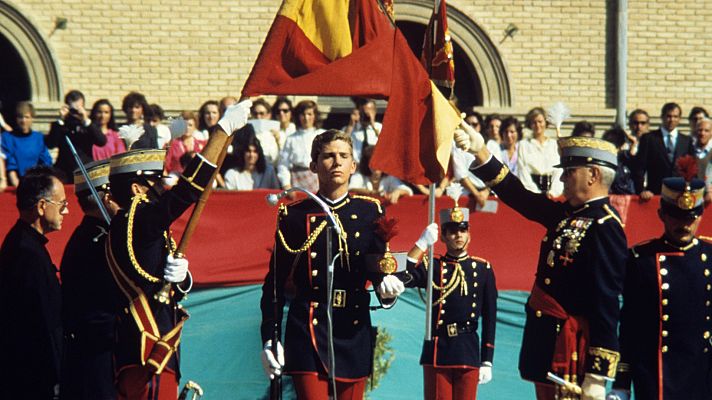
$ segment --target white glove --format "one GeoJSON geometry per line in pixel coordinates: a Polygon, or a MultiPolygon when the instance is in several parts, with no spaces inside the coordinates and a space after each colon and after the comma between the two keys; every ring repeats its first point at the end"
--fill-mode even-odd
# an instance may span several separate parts
{"type": "Polygon", "coordinates": [[[426,247],[433,245],[437,241],[438,235],[438,226],[436,223],[432,223],[426,227],[414,245],[424,252],[428,248],[426,247]]]}
{"type": "Polygon", "coordinates": [[[132,125],[124,125],[119,128],[119,137],[125,140],[128,149],[144,134],[144,130],[143,126],[139,126],[131,124],[132,125]]]}
{"type": "Polygon", "coordinates": [[[471,143],[470,135],[462,129],[456,129],[454,133],[454,139],[456,147],[464,151],[468,151],[470,147],[471,143]]]}
{"type": "Polygon", "coordinates": [[[482,364],[479,369],[479,384],[486,384],[492,380],[492,367],[490,363],[487,362],[482,364]]]}
{"type": "Polygon", "coordinates": [[[606,394],[605,380],[604,377],[590,373],[586,373],[584,380],[581,386],[582,391],[581,400],[605,400],[606,394]]]}
{"type": "Polygon", "coordinates": [[[630,391],[626,390],[618,389],[613,389],[612,391],[607,394],[606,400],[629,400],[630,398],[630,391]]]}
{"type": "Polygon", "coordinates": [[[393,275],[386,275],[378,286],[377,291],[382,299],[393,299],[402,294],[405,288],[403,283],[400,279],[393,275]]]}
{"type": "Polygon", "coordinates": [[[218,123],[225,133],[230,136],[237,130],[241,128],[246,124],[249,117],[252,104],[251,100],[247,99],[239,103],[230,106],[226,109],[224,114],[218,123]]]}
{"type": "Polygon", "coordinates": [[[460,124],[461,129],[465,131],[469,135],[470,141],[469,152],[474,153],[478,152],[485,147],[485,141],[482,135],[466,122],[463,119],[460,124]]]}
{"type": "Polygon", "coordinates": [[[176,283],[183,282],[187,276],[188,268],[189,264],[187,259],[183,258],[175,258],[169,254],[166,260],[166,266],[164,270],[164,280],[168,282],[176,283]]]}
{"type": "Polygon", "coordinates": [[[261,355],[261,359],[264,371],[267,377],[271,380],[281,375],[284,364],[284,351],[280,342],[277,342],[277,354],[276,359],[272,349],[272,340],[268,340],[265,344],[261,355]]]}

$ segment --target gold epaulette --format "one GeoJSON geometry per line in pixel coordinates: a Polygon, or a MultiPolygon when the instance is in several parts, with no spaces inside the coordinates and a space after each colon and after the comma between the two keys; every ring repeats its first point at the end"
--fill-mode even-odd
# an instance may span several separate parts
{"type": "Polygon", "coordinates": [[[603,207],[605,211],[609,214],[597,220],[598,224],[602,224],[607,220],[612,218],[613,219],[618,222],[621,227],[625,228],[625,224],[624,224],[616,213],[606,204],[604,204],[603,207]]]}
{"type": "Polygon", "coordinates": [[[383,213],[380,200],[377,199],[369,196],[359,195],[352,195],[351,194],[352,198],[360,199],[368,201],[375,203],[378,209],[379,214],[383,213]]]}
{"type": "Polygon", "coordinates": [[[712,237],[708,236],[704,236],[700,235],[699,237],[698,235],[698,239],[703,240],[707,242],[708,242],[712,243],[712,237]]]}
{"type": "Polygon", "coordinates": [[[489,269],[491,268],[491,264],[487,260],[480,257],[474,256],[470,256],[470,258],[478,262],[485,264],[487,269],[489,269]]]}

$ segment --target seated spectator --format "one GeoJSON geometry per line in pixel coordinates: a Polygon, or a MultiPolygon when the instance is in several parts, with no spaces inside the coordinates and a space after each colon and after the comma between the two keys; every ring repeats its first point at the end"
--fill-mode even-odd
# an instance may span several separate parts
{"type": "Polygon", "coordinates": [[[354,159],[357,164],[360,162],[363,149],[369,146],[374,146],[377,142],[382,128],[382,124],[376,121],[377,109],[375,101],[371,99],[357,98],[352,98],[356,106],[355,111],[351,113],[351,118],[348,125],[342,128],[344,132],[351,135],[353,146],[354,159]]]}
{"type": "Polygon", "coordinates": [[[199,139],[207,141],[211,129],[218,123],[220,116],[220,107],[218,102],[214,100],[208,100],[201,105],[198,115],[198,134],[195,136],[199,139]]]}
{"type": "Polygon", "coordinates": [[[575,124],[571,134],[571,136],[576,137],[595,137],[595,129],[594,125],[586,121],[580,121],[575,124]]]}
{"type": "Polygon", "coordinates": [[[95,145],[102,146],[106,144],[106,137],[96,126],[92,126],[89,114],[85,108],[85,99],[83,93],[77,90],[71,90],[64,96],[64,103],[59,110],[60,118],[52,123],[48,134],[45,138],[45,144],[50,149],[58,148],[58,154],[55,164],[63,183],[73,183],[73,171],[77,168],[77,163],[66,140],[69,136],[82,163],[92,162],[92,150],[95,145]]]}
{"type": "Polygon", "coordinates": [[[230,106],[238,103],[238,99],[236,97],[232,96],[225,96],[220,100],[219,105],[219,110],[220,116],[222,116],[227,108],[230,106]]]}
{"type": "Polygon", "coordinates": [[[151,118],[151,112],[150,107],[144,95],[137,92],[131,92],[122,100],[122,110],[126,116],[127,124],[119,128],[120,137],[126,141],[127,148],[132,149],[158,149],[158,134],[156,128],[150,124],[151,118]]]}
{"type": "Polygon", "coordinates": [[[494,113],[487,116],[484,122],[484,136],[488,150],[498,159],[501,155],[501,141],[500,130],[502,118],[499,114],[494,113]]]}
{"type": "Polygon", "coordinates": [[[540,107],[535,107],[528,112],[525,119],[527,127],[532,131],[532,137],[520,141],[518,157],[518,176],[525,188],[531,191],[545,194],[549,197],[556,197],[561,195],[563,191],[563,185],[560,179],[562,172],[561,168],[553,168],[559,164],[559,154],[556,140],[547,137],[545,132],[547,127],[546,112],[540,107]]]}
{"type": "Polygon", "coordinates": [[[624,149],[628,136],[624,130],[620,126],[616,126],[604,132],[602,139],[614,144],[618,150],[618,165],[613,183],[610,187],[610,194],[635,194],[635,188],[632,174],[632,170],[634,165],[633,161],[633,157],[630,153],[624,149]]]}
{"type": "Polygon", "coordinates": [[[188,161],[197,153],[201,152],[207,142],[197,138],[194,135],[197,130],[197,117],[193,111],[182,111],[181,116],[185,121],[185,131],[180,137],[171,140],[165,160],[164,175],[172,174],[179,175],[183,170],[188,161]]]}
{"type": "Polygon", "coordinates": [[[282,188],[286,190],[295,185],[314,193],[318,192],[318,180],[316,175],[310,168],[312,143],[315,137],[324,130],[318,128],[318,108],[317,103],[311,100],[303,100],[297,104],[295,110],[297,131],[288,137],[280,154],[277,169],[277,174],[282,188]]]}
{"type": "Polygon", "coordinates": [[[369,146],[363,149],[361,163],[359,163],[357,172],[352,175],[349,182],[349,191],[359,194],[386,198],[392,204],[398,203],[399,198],[403,196],[412,196],[413,192],[409,187],[397,178],[377,170],[373,171],[370,169],[369,164],[374,150],[374,146],[369,146]]]}
{"type": "Polygon", "coordinates": [[[453,145],[451,152],[451,160],[453,175],[453,181],[461,184],[463,191],[463,195],[471,196],[474,200],[476,204],[483,208],[491,192],[487,186],[469,170],[470,159],[466,156],[466,152],[453,145]]]}
{"type": "MultiPolygon", "coordinates": [[[[445,188],[450,184],[451,180],[446,176],[440,181],[435,185],[435,189],[434,193],[436,198],[438,198],[445,194],[445,188]]],[[[428,186],[420,184],[410,184],[416,194],[421,194],[429,196],[430,191],[428,186]]]]}
{"type": "Polygon", "coordinates": [[[265,158],[260,142],[254,133],[251,133],[240,137],[234,151],[234,157],[235,167],[227,170],[224,175],[225,188],[229,190],[277,189],[281,188],[280,187],[274,168],[265,158]]]}
{"type": "Polygon", "coordinates": [[[157,131],[157,144],[159,149],[166,148],[172,137],[170,130],[162,121],[165,120],[165,114],[163,109],[159,104],[154,103],[149,106],[151,110],[151,120],[150,122],[151,126],[155,127],[157,131]]]}
{"type": "Polygon", "coordinates": [[[690,130],[691,135],[694,135],[696,131],[696,124],[700,121],[704,119],[708,119],[709,115],[706,109],[700,106],[696,106],[691,109],[689,114],[688,119],[690,130]]]}
{"type": "Polygon", "coordinates": [[[122,153],[126,151],[126,147],[123,140],[119,136],[116,125],[113,105],[106,99],[100,99],[94,103],[91,112],[91,118],[93,127],[101,132],[106,137],[106,142],[103,146],[93,145],[92,150],[92,156],[93,160],[97,161],[110,158],[114,154],[122,153]]]}
{"type": "Polygon", "coordinates": [[[278,142],[280,150],[283,148],[287,137],[296,131],[296,125],[292,122],[293,114],[293,109],[291,101],[285,97],[278,97],[275,101],[271,109],[272,113],[272,119],[280,122],[280,126],[278,142]]]}
{"type": "Polygon", "coordinates": [[[16,107],[16,127],[10,132],[3,132],[1,139],[1,151],[4,155],[6,160],[6,171],[9,185],[14,186],[18,185],[20,179],[28,169],[38,165],[52,166],[52,160],[44,141],[44,136],[41,132],[32,130],[32,126],[33,120],[36,114],[34,107],[30,102],[22,101],[16,107]]]}
{"type": "Polygon", "coordinates": [[[502,139],[501,149],[499,158],[504,165],[506,165],[515,176],[519,176],[518,163],[519,142],[522,140],[523,136],[522,127],[517,118],[509,116],[503,120],[500,127],[500,136],[502,139]]]}
{"type": "MultiPolygon", "coordinates": [[[[256,130],[255,128],[256,137],[260,142],[260,143],[264,152],[264,156],[269,164],[275,165],[279,157],[280,148],[278,142],[280,134],[278,129],[270,129],[266,126],[255,124],[256,130]]],[[[272,125],[276,123],[271,120],[270,104],[262,98],[254,100],[250,111],[253,119],[269,121],[272,125]]]]}

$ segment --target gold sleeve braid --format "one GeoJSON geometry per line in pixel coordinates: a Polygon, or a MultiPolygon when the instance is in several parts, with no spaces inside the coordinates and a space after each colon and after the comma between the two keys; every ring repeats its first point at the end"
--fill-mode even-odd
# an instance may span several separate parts
{"type": "Polygon", "coordinates": [[[485,182],[485,185],[489,188],[498,184],[502,182],[509,172],[509,170],[507,166],[506,165],[502,165],[502,167],[499,172],[495,178],[489,181],[485,182]]]}
{"type": "Polygon", "coordinates": [[[148,198],[145,194],[142,194],[134,196],[128,215],[127,234],[127,248],[129,259],[136,272],[143,278],[152,283],[157,283],[161,281],[161,279],[151,275],[140,266],[135,256],[133,245],[133,225],[136,209],[138,205],[145,202],[149,202],[148,198]]]}

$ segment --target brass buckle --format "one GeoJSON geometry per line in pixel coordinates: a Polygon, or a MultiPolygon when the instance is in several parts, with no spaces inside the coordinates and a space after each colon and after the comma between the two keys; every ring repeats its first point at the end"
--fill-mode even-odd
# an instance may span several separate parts
{"type": "Polygon", "coordinates": [[[346,307],[346,291],[342,289],[334,289],[333,293],[332,306],[336,308],[342,308],[346,307]]]}
{"type": "Polygon", "coordinates": [[[449,337],[454,337],[458,336],[458,332],[457,323],[452,323],[447,325],[447,333],[449,337]]]}

